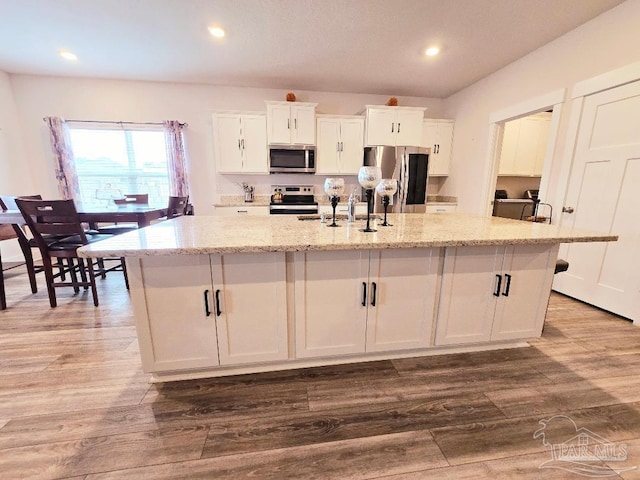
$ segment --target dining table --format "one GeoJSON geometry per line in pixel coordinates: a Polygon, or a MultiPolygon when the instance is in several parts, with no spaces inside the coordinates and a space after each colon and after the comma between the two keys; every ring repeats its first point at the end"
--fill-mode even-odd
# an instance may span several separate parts
{"type": "MultiPolygon", "coordinates": [[[[110,204],[102,207],[93,205],[83,206],[81,202],[76,202],[76,209],[81,222],[89,224],[91,228],[96,228],[98,223],[137,223],[139,228],[149,226],[152,221],[167,217],[167,205],[161,206],[134,203],[121,205],[110,204]]],[[[26,223],[20,210],[0,210],[0,225],[5,224],[21,226],[26,223]]],[[[15,229],[21,249],[26,258],[31,256],[28,240],[21,227],[15,229]]],[[[0,310],[6,309],[6,302],[1,255],[0,251],[0,310]]],[[[37,291],[34,278],[30,278],[31,286],[33,292],[37,291]]]]}

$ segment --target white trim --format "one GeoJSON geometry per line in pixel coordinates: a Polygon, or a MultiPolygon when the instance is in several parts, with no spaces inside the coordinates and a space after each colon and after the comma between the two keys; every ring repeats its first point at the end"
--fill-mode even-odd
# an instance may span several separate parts
{"type": "Polygon", "coordinates": [[[555,156],[556,149],[563,103],[554,105],[550,123],[547,145],[539,189],[539,197],[544,203],[548,203],[551,205],[557,205],[553,199],[548,198],[548,190],[552,169],[553,159],[557,157],[555,156]]]}
{"type": "Polygon", "coordinates": [[[524,101],[518,104],[513,105],[492,113],[489,118],[490,123],[497,123],[514,119],[544,110],[552,106],[563,102],[566,90],[563,88],[524,101]]]}
{"type": "Polygon", "coordinates": [[[575,84],[571,92],[571,98],[573,99],[596,93],[600,91],[616,87],[640,79],[640,62],[636,62],[617,69],[588,79],[575,84]]]}

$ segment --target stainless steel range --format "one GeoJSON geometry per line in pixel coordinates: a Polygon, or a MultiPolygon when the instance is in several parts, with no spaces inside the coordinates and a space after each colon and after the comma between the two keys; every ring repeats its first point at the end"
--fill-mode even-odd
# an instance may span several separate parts
{"type": "Polygon", "coordinates": [[[318,203],[314,200],[313,185],[272,185],[272,192],[270,206],[270,214],[318,214],[318,203]]]}

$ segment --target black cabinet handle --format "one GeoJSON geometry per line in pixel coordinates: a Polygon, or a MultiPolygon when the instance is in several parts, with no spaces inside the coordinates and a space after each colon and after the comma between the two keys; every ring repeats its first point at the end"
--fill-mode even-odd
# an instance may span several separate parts
{"type": "Polygon", "coordinates": [[[287,128],[290,129],[290,119],[287,119],[287,128]]]}
{"type": "Polygon", "coordinates": [[[367,296],[367,286],[366,282],[362,282],[362,288],[363,286],[362,295],[362,305],[363,307],[366,306],[367,296]]]}
{"type": "Polygon", "coordinates": [[[502,276],[498,274],[496,274],[497,280],[498,278],[497,282],[496,289],[493,294],[494,296],[499,297],[500,295],[501,286],[502,280],[502,276]]]}
{"type": "Polygon", "coordinates": [[[205,311],[207,317],[211,315],[211,312],[209,306],[209,302],[208,297],[209,291],[208,289],[204,291],[204,295],[205,311]]]}
{"type": "Polygon", "coordinates": [[[398,123],[397,133],[400,133],[400,125],[402,124],[398,123]]]}
{"type": "Polygon", "coordinates": [[[218,288],[215,293],[216,312],[216,316],[220,316],[222,312],[221,313],[220,303],[220,299],[219,297],[220,291],[218,288]]]}
{"type": "Polygon", "coordinates": [[[505,274],[506,282],[505,290],[502,295],[507,297],[509,296],[510,286],[512,276],[509,274],[505,274]]]}
{"type": "Polygon", "coordinates": [[[375,307],[376,305],[377,287],[377,286],[376,282],[372,282],[372,295],[371,306],[375,307]]]}
{"type": "Polygon", "coordinates": [[[297,119],[298,118],[294,119],[294,129],[298,130],[297,129],[297,119]]]}
{"type": "Polygon", "coordinates": [[[391,133],[394,133],[394,123],[392,123],[392,126],[391,133]]]}

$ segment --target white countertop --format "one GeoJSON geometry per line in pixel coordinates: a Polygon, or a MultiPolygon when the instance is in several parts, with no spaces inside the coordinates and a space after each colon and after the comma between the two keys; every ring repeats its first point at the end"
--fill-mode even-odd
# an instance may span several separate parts
{"type": "Polygon", "coordinates": [[[295,215],[277,216],[228,217],[224,216],[185,216],[121,235],[83,247],[79,251],[79,255],[87,257],[119,257],[165,255],[253,252],[403,248],[437,247],[474,245],[551,244],[574,242],[614,241],[618,236],[601,233],[578,231],[546,224],[520,221],[496,217],[485,217],[458,213],[438,214],[420,214],[389,215],[390,227],[379,226],[380,221],[372,221],[372,227],[379,231],[372,233],[362,232],[366,221],[349,222],[339,221],[340,227],[332,228],[318,220],[299,221],[295,215]]]}

